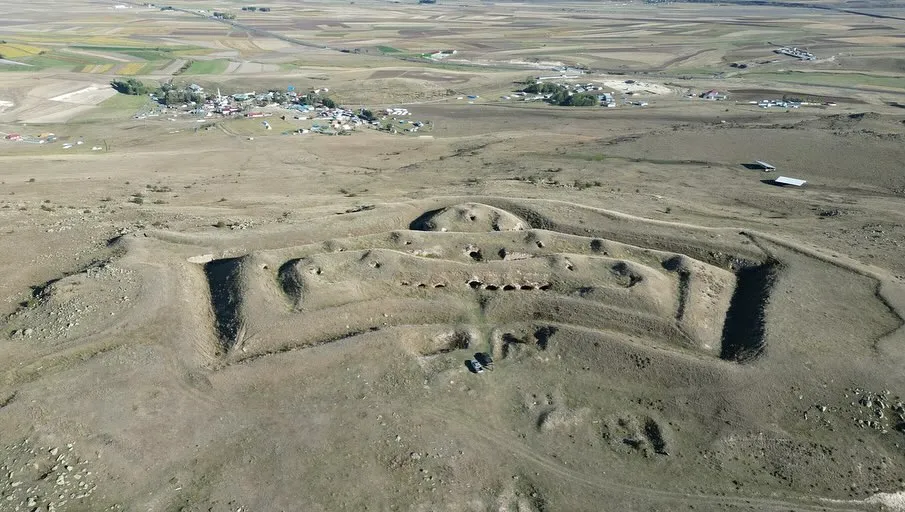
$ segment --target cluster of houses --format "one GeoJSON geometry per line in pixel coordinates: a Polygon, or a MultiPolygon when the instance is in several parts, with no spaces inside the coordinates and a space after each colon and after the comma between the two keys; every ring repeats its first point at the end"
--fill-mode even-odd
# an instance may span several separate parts
{"type": "Polygon", "coordinates": [[[593,92],[603,93],[604,89],[603,85],[592,84],[594,83],[578,84],[561,83],[557,85],[559,85],[567,88],[572,93],[595,93],[593,92]]]}
{"type": "Polygon", "coordinates": [[[439,50],[435,52],[431,53],[422,54],[422,57],[431,59],[432,60],[440,60],[457,54],[457,50],[453,49],[446,50],[439,50]]]}
{"type": "MultiPolygon", "coordinates": [[[[58,137],[53,133],[45,132],[34,135],[26,135],[15,133],[5,134],[4,141],[37,144],[50,144],[58,141],[58,137]]],[[[61,147],[68,150],[76,146],[82,146],[86,143],[81,137],[73,142],[64,142],[61,147]]],[[[105,149],[100,146],[92,146],[91,151],[99,151],[105,149]]],[[[63,140],[70,139],[64,136],[63,140]]]]}
{"type": "Polygon", "coordinates": [[[832,107],[838,105],[834,102],[829,101],[825,102],[811,102],[798,100],[780,99],[763,99],[758,101],[750,101],[749,104],[755,104],[762,108],[789,108],[796,109],[802,106],[827,106],[832,107]]]}
{"type": "Polygon", "coordinates": [[[55,143],[58,139],[54,133],[47,133],[40,133],[36,135],[31,135],[15,133],[10,133],[5,135],[4,140],[12,142],[20,142],[36,144],[55,143]]]}
{"type": "MultiPolygon", "coordinates": [[[[425,126],[424,122],[399,118],[413,115],[405,108],[388,108],[379,112],[382,118],[378,119],[373,113],[369,113],[363,109],[358,111],[341,108],[335,108],[303,106],[301,108],[295,107],[303,113],[295,119],[311,119],[315,121],[311,128],[311,132],[333,135],[348,134],[357,128],[366,127],[377,129],[382,129],[395,134],[401,132],[415,133],[425,126]],[[326,125],[320,124],[321,120],[329,121],[326,125]]],[[[307,133],[306,129],[298,129],[297,133],[307,133]]]]}
{"type": "MultiPolygon", "coordinates": [[[[299,115],[295,115],[296,119],[304,120],[311,119],[316,121],[311,128],[312,133],[336,134],[347,133],[364,126],[374,126],[379,125],[379,121],[367,119],[361,111],[356,112],[352,110],[338,107],[330,108],[323,106],[313,107],[309,105],[294,105],[289,108],[298,111],[299,115]],[[321,125],[320,121],[328,121],[321,125]]],[[[304,129],[300,129],[298,133],[305,133],[304,129]]]]}
{"type": "MultiPolygon", "coordinates": [[[[357,112],[343,108],[330,108],[322,106],[301,105],[295,104],[286,108],[294,113],[293,119],[300,120],[309,120],[313,121],[311,128],[299,128],[291,132],[296,134],[318,133],[333,135],[345,134],[363,126],[378,126],[380,121],[368,119],[361,111],[357,112]],[[320,121],[327,121],[325,124],[320,121]]],[[[244,114],[245,118],[264,118],[273,116],[274,112],[266,111],[251,111],[244,114]]],[[[267,120],[263,120],[262,125],[268,130],[273,129],[267,120]]],[[[279,116],[285,120],[286,114],[279,116]]]]}
{"type": "Polygon", "coordinates": [[[756,104],[762,108],[792,108],[797,109],[804,103],[799,101],[793,101],[781,99],[764,99],[762,100],[749,102],[749,104],[756,104]]]}
{"type": "Polygon", "coordinates": [[[726,94],[720,92],[716,90],[707,90],[709,91],[702,92],[699,97],[706,100],[715,101],[722,100],[726,99],[726,94]]]}
{"type": "MultiPolygon", "coordinates": [[[[602,107],[613,108],[617,106],[616,91],[606,91],[603,85],[591,83],[580,84],[566,83],[556,83],[556,85],[567,89],[569,96],[576,94],[594,94],[602,107]]],[[[500,97],[504,100],[518,100],[527,102],[542,101],[548,100],[552,97],[552,93],[533,93],[517,91],[500,97]]],[[[629,98],[637,93],[631,91],[627,91],[623,93],[622,104],[627,105],[639,106],[643,107],[648,105],[647,101],[633,100],[629,98]]],[[[545,77],[541,77],[539,83],[545,77]]]]}
{"type": "Polygon", "coordinates": [[[808,61],[812,61],[818,59],[815,55],[804,50],[794,47],[783,47],[778,49],[774,50],[774,52],[780,54],[789,56],[808,61]]]}
{"type": "Polygon", "coordinates": [[[547,80],[568,79],[578,79],[580,75],[588,73],[586,69],[567,66],[556,66],[550,69],[555,72],[559,72],[562,74],[549,76],[541,76],[537,79],[541,81],[547,80]]]}
{"type": "MultiPolygon", "coordinates": [[[[155,103],[151,111],[143,110],[134,116],[139,119],[162,116],[174,121],[181,116],[195,116],[200,123],[212,118],[266,118],[277,116],[283,120],[292,119],[313,122],[310,127],[299,128],[286,133],[306,134],[311,132],[333,135],[343,135],[362,127],[381,129],[394,133],[405,132],[419,132],[427,123],[405,119],[413,114],[405,108],[389,108],[373,113],[365,109],[350,109],[339,106],[323,95],[329,92],[328,88],[316,89],[306,93],[297,93],[291,86],[287,91],[245,92],[224,95],[218,89],[216,94],[206,94],[203,88],[195,83],[178,90],[181,97],[198,99],[175,105],[163,105],[162,100],[152,93],[151,98],[155,103]]],[[[262,119],[262,125],[268,130],[272,128],[269,122],[262,119]]]]}
{"type": "MultiPolygon", "coordinates": [[[[308,106],[308,100],[321,94],[329,92],[328,88],[314,90],[310,94],[299,94],[295,90],[279,91],[270,91],[263,93],[249,92],[237,93],[230,95],[222,95],[218,89],[216,96],[209,95],[203,104],[197,107],[200,111],[194,113],[214,113],[229,116],[239,115],[251,108],[273,105],[292,107],[297,105],[308,106]]],[[[204,90],[196,84],[190,84],[189,88],[192,92],[203,94],[204,90]]]]}
{"type": "MultiPolygon", "coordinates": [[[[379,112],[385,121],[385,129],[391,133],[399,133],[400,127],[403,132],[416,133],[427,124],[421,121],[415,121],[404,118],[413,114],[407,109],[403,108],[393,108],[391,107],[379,112]]],[[[382,123],[376,120],[371,123],[379,127],[382,123]]]]}
{"type": "MultiPolygon", "coordinates": [[[[276,108],[289,110],[281,116],[284,120],[288,114],[299,120],[329,120],[326,125],[317,124],[309,131],[327,133],[337,133],[351,130],[364,124],[375,124],[372,120],[361,117],[360,113],[338,107],[328,99],[321,99],[322,94],[329,92],[328,88],[317,89],[306,93],[298,93],[292,88],[286,91],[244,92],[223,95],[218,89],[216,94],[206,94],[204,88],[196,84],[189,84],[181,92],[205,98],[201,101],[189,101],[180,105],[161,105],[162,112],[173,118],[184,114],[202,117],[199,122],[207,118],[261,118],[273,116],[276,108]]],[[[270,130],[270,124],[263,120],[264,127],[270,130]]],[[[300,129],[298,133],[308,133],[309,129],[300,129]]],[[[151,100],[161,101],[152,94],[151,100]]]]}

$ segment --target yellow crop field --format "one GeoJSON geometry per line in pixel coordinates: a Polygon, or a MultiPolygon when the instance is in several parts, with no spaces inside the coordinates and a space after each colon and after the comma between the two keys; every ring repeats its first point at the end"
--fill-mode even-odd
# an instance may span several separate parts
{"type": "Polygon", "coordinates": [[[12,42],[15,39],[22,40],[26,38],[31,43],[62,43],[88,45],[109,46],[123,46],[134,45],[134,41],[124,37],[111,37],[87,34],[69,33],[47,34],[49,33],[30,33],[26,35],[20,33],[13,36],[5,36],[4,39],[10,44],[14,46],[30,46],[28,45],[12,42]]]}
{"type": "Polygon", "coordinates": [[[204,48],[196,48],[198,49],[178,50],[169,53],[175,56],[184,57],[192,57],[208,55],[208,54],[213,53],[214,49],[204,48]]]}
{"type": "Polygon", "coordinates": [[[117,70],[117,74],[126,75],[134,75],[140,73],[147,63],[141,62],[133,62],[131,63],[125,64],[117,70]]]}
{"type": "Polygon", "coordinates": [[[79,36],[68,42],[76,44],[84,44],[102,46],[126,46],[135,44],[133,40],[127,38],[117,37],[95,36],[79,36]]]}
{"type": "Polygon", "coordinates": [[[24,44],[14,43],[5,43],[0,45],[0,54],[5,58],[11,58],[11,59],[31,56],[39,54],[43,49],[39,47],[24,44]]]}
{"type": "Polygon", "coordinates": [[[94,74],[105,73],[109,71],[113,68],[114,64],[89,64],[84,66],[81,72],[86,73],[92,73],[94,74]]]}

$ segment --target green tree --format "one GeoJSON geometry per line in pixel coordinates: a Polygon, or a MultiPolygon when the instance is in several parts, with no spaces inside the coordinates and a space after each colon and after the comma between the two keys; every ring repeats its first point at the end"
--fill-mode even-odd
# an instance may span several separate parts
{"type": "Polygon", "coordinates": [[[188,89],[179,89],[171,83],[165,83],[155,92],[159,102],[168,105],[186,104],[192,102],[199,103],[205,101],[205,97],[202,93],[197,93],[188,89]]]}
{"type": "Polygon", "coordinates": [[[527,93],[549,95],[547,102],[554,105],[565,106],[594,106],[599,104],[596,95],[588,93],[578,93],[570,94],[569,89],[565,86],[552,83],[540,83],[532,83],[522,90],[527,93]]]}
{"type": "Polygon", "coordinates": [[[568,91],[565,87],[557,84],[542,82],[540,83],[533,83],[524,88],[522,92],[537,94],[555,94],[562,91],[568,91]]]}
{"type": "Polygon", "coordinates": [[[595,106],[599,104],[596,95],[586,93],[578,93],[567,97],[563,102],[557,103],[562,106],[573,106],[577,107],[588,106],[595,106]]]}
{"type": "Polygon", "coordinates": [[[376,120],[376,117],[371,110],[363,109],[361,109],[359,116],[363,119],[367,121],[372,121],[376,120]]]}
{"type": "Polygon", "coordinates": [[[553,95],[548,100],[551,104],[563,106],[568,106],[570,101],[570,97],[567,89],[563,88],[551,94],[553,95]]]}
{"type": "Polygon", "coordinates": [[[114,80],[111,82],[111,86],[120,93],[130,95],[145,95],[151,92],[150,88],[139,80],[132,78],[124,80],[114,80]]]}

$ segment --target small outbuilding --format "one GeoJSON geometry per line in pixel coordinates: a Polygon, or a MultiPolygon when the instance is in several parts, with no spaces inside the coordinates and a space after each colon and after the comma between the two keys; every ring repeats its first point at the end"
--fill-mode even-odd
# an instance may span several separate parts
{"type": "Polygon", "coordinates": [[[774,180],[774,183],[779,185],[786,186],[786,185],[799,187],[804,186],[807,182],[804,180],[788,177],[780,176],[774,180]]]}
{"type": "Polygon", "coordinates": [[[758,160],[754,162],[754,166],[761,169],[765,172],[771,172],[776,170],[776,167],[768,163],[763,161],[758,160]]]}

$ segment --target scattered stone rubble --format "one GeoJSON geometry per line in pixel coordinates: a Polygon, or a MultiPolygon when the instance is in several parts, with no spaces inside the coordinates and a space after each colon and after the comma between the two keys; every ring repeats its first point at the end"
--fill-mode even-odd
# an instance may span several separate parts
{"type": "Polygon", "coordinates": [[[57,446],[38,446],[28,438],[18,443],[5,447],[0,472],[0,510],[15,512],[23,511],[32,512],[51,512],[71,509],[90,510],[88,499],[95,493],[97,486],[88,461],[80,458],[75,451],[73,443],[57,446]]]}
{"type": "Polygon", "coordinates": [[[905,433],[905,405],[899,396],[893,396],[888,389],[878,393],[867,391],[860,388],[847,389],[847,396],[853,400],[849,404],[855,408],[856,414],[853,419],[860,428],[869,428],[885,434],[894,429],[905,433]]]}
{"type": "Polygon", "coordinates": [[[9,325],[16,327],[9,333],[11,340],[50,340],[69,339],[81,335],[83,324],[87,318],[114,317],[129,306],[140,283],[134,271],[120,267],[108,262],[104,262],[87,268],[82,272],[61,279],[47,285],[39,291],[9,318],[9,325]],[[105,293],[96,293],[101,288],[105,293]]]}
{"type": "Polygon", "coordinates": [[[254,228],[256,224],[253,220],[247,219],[242,220],[238,220],[230,221],[226,223],[226,227],[232,230],[243,230],[247,229],[254,228]]]}

